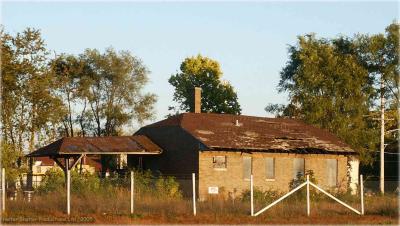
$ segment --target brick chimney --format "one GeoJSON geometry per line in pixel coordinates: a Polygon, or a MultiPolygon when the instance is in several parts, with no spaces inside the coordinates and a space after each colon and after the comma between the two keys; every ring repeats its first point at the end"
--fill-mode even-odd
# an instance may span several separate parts
{"type": "Polygon", "coordinates": [[[201,91],[202,89],[198,87],[195,87],[194,90],[194,97],[193,101],[194,105],[193,110],[194,108],[194,113],[201,113],[201,91]]]}

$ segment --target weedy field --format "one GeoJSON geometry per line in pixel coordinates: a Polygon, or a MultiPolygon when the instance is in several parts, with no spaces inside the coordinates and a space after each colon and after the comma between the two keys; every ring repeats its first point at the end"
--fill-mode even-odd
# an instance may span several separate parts
{"type": "MultiPolygon", "coordinates": [[[[228,200],[216,197],[202,202],[198,202],[197,209],[197,215],[193,217],[192,200],[181,197],[158,197],[151,193],[138,195],[135,200],[135,209],[134,214],[130,214],[129,190],[120,188],[101,194],[97,193],[77,194],[72,194],[71,211],[71,217],[65,214],[66,199],[64,192],[52,192],[35,196],[30,203],[22,200],[7,201],[7,209],[1,221],[6,224],[25,223],[54,223],[59,224],[63,223],[114,224],[162,224],[166,223],[177,224],[280,224],[398,224],[399,212],[398,213],[399,204],[397,195],[373,196],[365,197],[365,216],[359,216],[337,203],[321,196],[315,195],[311,197],[311,217],[306,215],[306,203],[301,194],[287,199],[256,217],[250,217],[250,205],[247,199],[228,200]]],[[[355,208],[360,209],[358,197],[343,196],[342,198],[355,208]]],[[[268,204],[268,200],[256,198],[255,203],[255,209],[259,210],[268,204]]]]}
{"type": "MultiPolygon", "coordinates": [[[[23,194],[19,194],[17,199],[6,201],[6,211],[2,217],[2,223],[9,224],[31,223],[66,224],[76,223],[83,224],[206,224],[397,224],[399,216],[399,205],[398,194],[374,195],[370,192],[365,197],[365,215],[360,216],[326,196],[311,189],[311,215],[307,217],[306,208],[306,192],[303,188],[257,217],[250,216],[250,191],[244,191],[233,198],[222,194],[210,196],[204,201],[198,201],[196,206],[197,212],[196,216],[193,215],[193,204],[191,195],[183,193],[178,180],[173,177],[160,175],[156,177],[147,171],[135,174],[134,214],[130,214],[130,179],[121,177],[111,177],[101,179],[95,175],[87,174],[80,175],[73,170],[71,188],[71,216],[66,215],[66,197],[64,180],[62,172],[56,170],[48,172],[44,180],[36,190],[31,201],[27,201],[23,194]]],[[[273,190],[262,191],[254,187],[254,206],[256,212],[280,197],[284,194],[273,190]]],[[[331,191],[335,196],[357,209],[360,210],[360,196],[331,191]]],[[[192,183],[181,179],[182,184],[192,183]]]]}

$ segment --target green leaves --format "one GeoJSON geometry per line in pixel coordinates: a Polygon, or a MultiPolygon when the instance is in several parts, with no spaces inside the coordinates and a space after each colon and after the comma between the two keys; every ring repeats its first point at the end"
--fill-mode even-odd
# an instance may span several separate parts
{"type": "MultiPolygon", "coordinates": [[[[237,99],[237,95],[232,86],[226,81],[221,80],[222,72],[218,62],[209,58],[199,55],[195,57],[186,58],[180,66],[181,72],[171,76],[168,81],[175,89],[173,100],[180,104],[179,110],[193,112],[194,110],[193,96],[194,88],[198,87],[202,88],[201,109],[202,112],[224,113],[233,114],[240,114],[241,109],[237,99]]],[[[170,106],[170,110],[178,110],[170,106]]]]}
{"type": "Polygon", "coordinates": [[[23,155],[62,136],[85,136],[90,135],[101,136],[118,135],[123,134],[123,127],[134,121],[141,123],[153,117],[156,97],[153,93],[144,93],[143,90],[148,81],[148,70],[140,60],[127,51],[116,52],[113,48],[108,48],[102,53],[95,49],[88,49],[78,56],[65,54],[57,55],[52,60],[39,30],[29,28],[13,36],[1,30],[0,34],[2,49],[1,54],[2,64],[1,68],[2,80],[1,87],[2,101],[1,105],[2,153],[7,160],[7,164],[3,163],[10,178],[15,179],[16,172],[22,172],[21,164],[16,164],[23,155]]]}
{"type": "Polygon", "coordinates": [[[63,55],[54,60],[52,71],[61,80],[59,92],[63,98],[68,110],[65,115],[64,128],[66,136],[74,136],[74,129],[77,130],[79,135],[91,135],[100,136],[119,135],[123,126],[129,124],[133,119],[140,123],[153,117],[153,107],[157,97],[153,94],[141,92],[148,81],[148,70],[140,60],[127,51],[116,52],[113,48],[107,48],[103,54],[95,49],[88,49],[83,53],[78,56],[68,55],[63,55]],[[79,105],[84,107],[79,112],[73,109],[79,109],[79,105]],[[80,128],[80,131],[76,128],[78,124],[80,128]]]}
{"type": "Polygon", "coordinates": [[[63,108],[60,99],[54,93],[54,86],[56,82],[47,69],[48,61],[48,51],[47,51],[39,30],[32,29],[28,28],[22,32],[12,36],[4,32],[1,33],[2,45],[2,65],[1,69],[2,77],[2,131],[4,135],[5,142],[12,144],[14,148],[20,152],[27,148],[31,151],[35,148],[35,144],[41,142],[40,138],[44,136],[52,136],[54,133],[54,126],[58,121],[60,117],[58,113],[63,108]]]}
{"type": "Polygon", "coordinates": [[[399,42],[398,38],[399,24],[394,23],[386,28],[386,34],[368,35],[357,35],[353,38],[343,37],[332,39],[318,39],[313,35],[299,36],[297,45],[289,47],[289,61],[281,72],[281,79],[278,86],[279,92],[288,92],[290,102],[287,106],[270,104],[266,107],[266,111],[274,113],[280,117],[292,117],[299,118],[309,123],[328,130],[335,134],[353,147],[358,152],[363,163],[371,163],[378,140],[379,127],[373,119],[378,113],[377,105],[380,91],[376,83],[382,76],[388,86],[383,92],[389,103],[387,115],[396,120],[388,122],[390,128],[397,126],[398,118],[394,113],[399,106],[399,73],[398,50],[399,42]]]}
{"type": "Polygon", "coordinates": [[[323,39],[318,39],[313,35],[299,37],[297,46],[293,46],[289,48],[289,61],[281,73],[281,80],[279,84],[279,92],[289,92],[290,102],[290,106],[277,108],[272,105],[265,109],[273,112],[279,110],[287,116],[299,118],[309,123],[328,130],[336,134],[356,150],[362,152],[373,146],[376,141],[374,138],[375,132],[364,119],[364,115],[368,114],[370,105],[369,99],[373,94],[371,89],[368,89],[369,81],[369,76],[368,72],[359,62],[356,56],[348,53],[349,51],[346,41],[342,39],[331,41],[323,39]]]}

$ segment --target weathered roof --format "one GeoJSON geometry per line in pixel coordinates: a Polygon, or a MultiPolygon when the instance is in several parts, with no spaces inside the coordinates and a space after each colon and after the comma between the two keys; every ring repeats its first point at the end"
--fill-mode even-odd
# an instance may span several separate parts
{"type": "Polygon", "coordinates": [[[162,152],[162,149],[145,136],[141,135],[133,135],[135,136],[95,137],[64,137],[27,155],[27,157],[52,156],[63,155],[86,154],[158,154],[162,152]]]}
{"type": "Polygon", "coordinates": [[[315,152],[327,152],[354,153],[353,149],[334,135],[324,130],[304,123],[298,120],[292,119],[258,117],[239,115],[205,113],[183,113],[155,123],[145,127],[180,126],[200,141],[209,148],[214,149],[262,150],[283,151],[305,150],[310,153],[315,152]]]}

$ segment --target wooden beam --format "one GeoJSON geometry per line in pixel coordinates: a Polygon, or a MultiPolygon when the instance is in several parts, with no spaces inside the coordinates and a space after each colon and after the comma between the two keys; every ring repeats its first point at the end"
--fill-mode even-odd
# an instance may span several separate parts
{"type": "Polygon", "coordinates": [[[69,169],[71,169],[76,166],[79,161],[80,161],[83,156],[83,154],[78,157],[73,157],[74,161],[72,165],[71,163],[69,169]]]}
{"type": "Polygon", "coordinates": [[[52,158],[60,168],[62,168],[63,171],[66,171],[66,167],[58,160],[59,159],[55,157],[53,158],[52,158]]]}
{"type": "Polygon", "coordinates": [[[82,173],[82,169],[83,161],[86,157],[85,153],[82,158],[80,160],[80,168],[79,171],[81,175],[82,173]]]}

